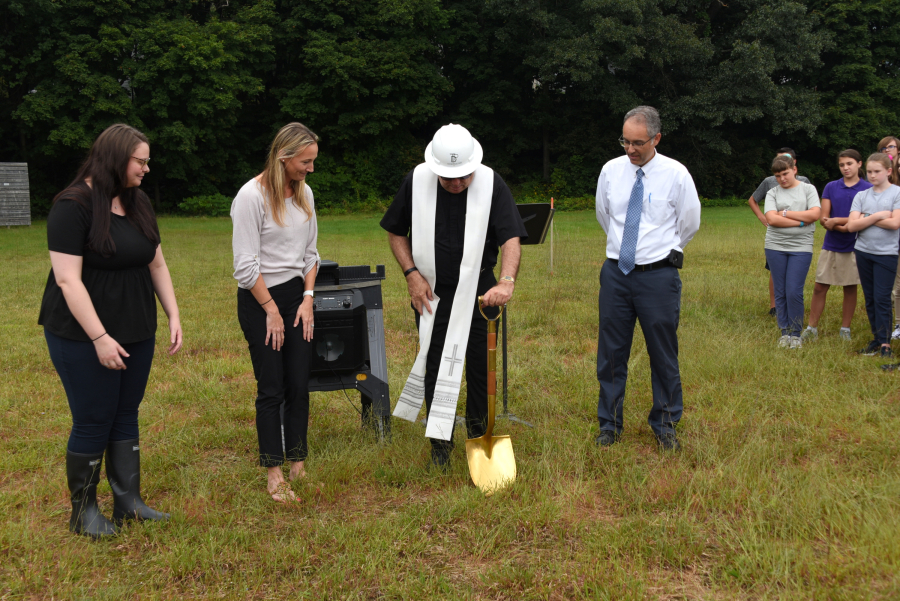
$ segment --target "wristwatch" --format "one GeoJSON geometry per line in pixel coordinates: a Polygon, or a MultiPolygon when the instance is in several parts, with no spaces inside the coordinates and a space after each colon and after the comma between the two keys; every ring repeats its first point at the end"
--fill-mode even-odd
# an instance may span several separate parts
{"type": "Polygon", "coordinates": [[[500,282],[504,282],[504,281],[512,283],[515,283],[515,279],[513,277],[509,276],[504,276],[499,279],[500,282]]]}

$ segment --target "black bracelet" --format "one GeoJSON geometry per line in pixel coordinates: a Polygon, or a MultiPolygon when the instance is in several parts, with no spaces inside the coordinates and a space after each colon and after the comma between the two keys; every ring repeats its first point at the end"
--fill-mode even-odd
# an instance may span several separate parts
{"type": "Polygon", "coordinates": [[[106,335],[107,335],[107,332],[105,332],[99,336],[98,337],[91,340],[93,342],[100,339],[101,338],[106,335]]]}
{"type": "Polygon", "coordinates": [[[271,302],[273,299],[273,297],[269,297],[271,298],[269,299],[263,303],[260,304],[260,306],[263,306],[269,302],[271,302]]]}
{"type": "Polygon", "coordinates": [[[416,266],[414,266],[408,269],[409,270],[404,271],[404,276],[406,277],[412,273],[418,270],[416,266]]]}

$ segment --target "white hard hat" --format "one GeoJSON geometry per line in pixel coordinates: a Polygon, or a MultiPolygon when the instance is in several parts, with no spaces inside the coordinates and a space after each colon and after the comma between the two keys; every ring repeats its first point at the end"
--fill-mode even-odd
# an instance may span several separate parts
{"type": "Polygon", "coordinates": [[[440,128],[425,150],[425,161],[433,172],[439,176],[447,178],[462,177],[474,172],[481,163],[483,152],[481,145],[475,140],[467,129],[457,124],[450,124],[440,128]]]}

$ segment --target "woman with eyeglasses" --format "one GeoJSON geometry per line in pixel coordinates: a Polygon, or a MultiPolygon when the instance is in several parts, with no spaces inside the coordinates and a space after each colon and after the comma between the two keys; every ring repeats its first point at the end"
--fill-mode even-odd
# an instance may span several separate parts
{"type": "Polygon", "coordinates": [[[173,285],[160,245],[160,233],[148,196],[138,188],[149,169],[150,149],[147,136],[129,125],[115,124],[100,134],[93,144],[87,158],[72,183],[55,197],[47,222],[47,235],[52,269],[47,280],[38,323],[43,326],[51,360],[63,384],[73,420],[66,456],[66,471],[73,509],[69,530],[95,538],[114,535],[125,520],[166,521],[171,516],[148,507],[141,498],[138,409],[143,398],[153,358],[157,325],[156,297],[160,302],[169,319],[170,356],[182,347],[182,330],[173,285]],[[106,473],[114,497],[113,523],[100,512],[95,498],[104,452],[106,456],[106,473]]]}
{"type": "MultiPolygon", "coordinates": [[[[900,185],[900,172],[897,171],[900,166],[900,139],[893,136],[886,136],[879,143],[877,152],[888,155],[892,168],[889,180],[893,185],[900,185]]],[[[895,323],[895,327],[891,335],[892,340],[900,339],[900,310],[898,310],[898,299],[900,299],[900,258],[898,258],[898,268],[891,295],[893,312],[895,323]]]]}
{"type": "Polygon", "coordinates": [[[292,480],[306,476],[304,464],[308,454],[307,435],[309,416],[309,398],[308,385],[314,323],[313,312],[313,294],[319,259],[317,251],[317,222],[312,191],[305,179],[313,170],[318,153],[318,136],[301,123],[290,123],[279,130],[271,144],[263,171],[243,186],[232,202],[234,275],[238,283],[237,305],[238,319],[247,343],[257,383],[256,418],[260,465],[267,468],[267,491],[276,503],[296,502],[296,497],[282,470],[285,460],[291,463],[288,477],[292,480]]]}
{"type": "Polygon", "coordinates": [[[898,156],[898,148],[900,148],[900,139],[892,136],[887,136],[880,141],[878,145],[878,152],[889,156],[891,161],[894,161],[898,156]]]}

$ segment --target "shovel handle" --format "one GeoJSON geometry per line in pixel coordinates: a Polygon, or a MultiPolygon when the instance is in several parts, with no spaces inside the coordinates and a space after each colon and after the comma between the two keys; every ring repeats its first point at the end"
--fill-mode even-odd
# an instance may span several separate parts
{"type": "Polygon", "coordinates": [[[483,297],[479,295],[478,300],[479,310],[484,318],[488,321],[487,350],[487,360],[488,366],[487,389],[488,421],[485,435],[490,438],[493,430],[495,419],[496,389],[496,360],[497,338],[497,323],[504,307],[501,307],[497,317],[493,319],[488,318],[483,311],[483,297]]]}
{"type": "Polygon", "coordinates": [[[503,311],[506,305],[499,307],[499,311],[497,317],[493,319],[487,317],[483,310],[483,301],[484,297],[479,295],[477,299],[478,301],[478,307],[480,312],[486,321],[491,322],[497,322],[502,314],[503,311]]]}

